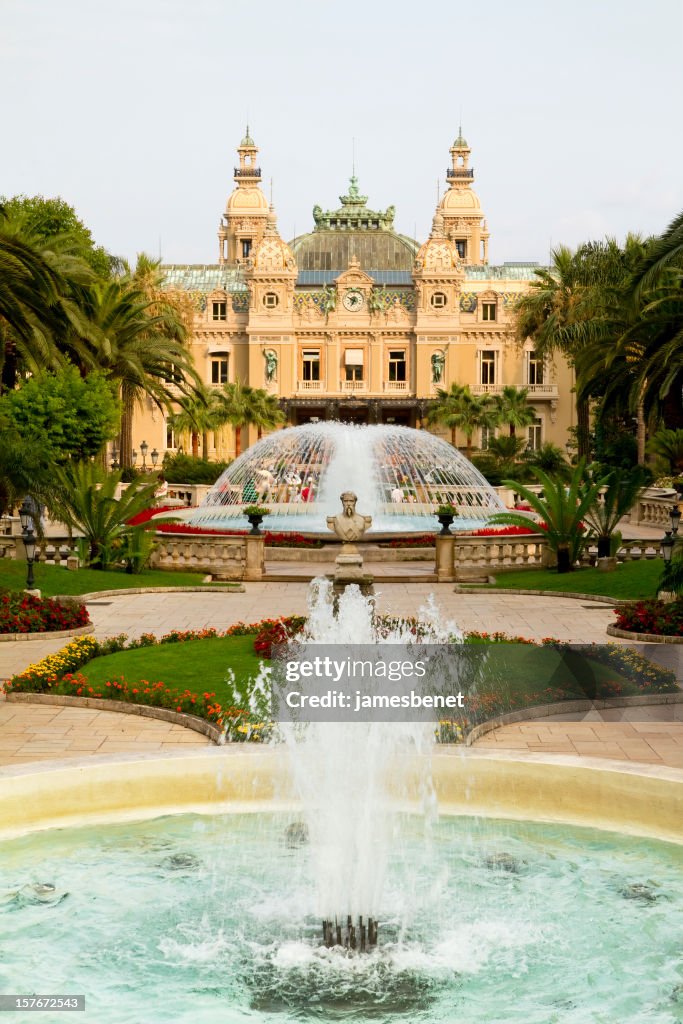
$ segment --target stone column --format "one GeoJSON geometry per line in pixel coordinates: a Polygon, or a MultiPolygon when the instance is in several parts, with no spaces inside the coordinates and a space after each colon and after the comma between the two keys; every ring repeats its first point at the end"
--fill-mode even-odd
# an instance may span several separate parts
{"type": "Polygon", "coordinates": [[[451,535],[446,536],[436,535],[436,567],[437,582],[451,582],[455,581],[454,554],[455,536],[451,535]]]}
{"type": "Polygon", "coordinates": [[[253,536],[247,535],[245,538],[246,557],[245,562],[245,573],[244,578],[247,580],[257,581],[262,579],[265,572],[265,538],[262,536],[253,536]]]}

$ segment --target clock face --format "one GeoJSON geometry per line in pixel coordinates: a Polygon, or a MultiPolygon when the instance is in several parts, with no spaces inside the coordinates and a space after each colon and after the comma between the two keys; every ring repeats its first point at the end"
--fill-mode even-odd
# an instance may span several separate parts
{"type": "Polygon", "coordinates": [[[345,308],[350,311],[358,311],[364,306],[364,297],[361,291],[353,289],[346,292],[342,300],[345,308]]]}

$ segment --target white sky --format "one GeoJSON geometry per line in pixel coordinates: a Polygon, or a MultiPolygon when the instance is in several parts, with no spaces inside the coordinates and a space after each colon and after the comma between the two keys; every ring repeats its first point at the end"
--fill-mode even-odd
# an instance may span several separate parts
{"type": "Polygon", "coordinates": [[[471,147],[478,193],[491,230],[490,262],[530,259],[546,262],[550,244],[579,242],[609,234],[622,239],[627,231],[660,232],[683,207],[683,133],[678,120],[683,88],[682,0],[478,0],[344,0],[0,0],[0,194],[60,195],[72,204],[103,246],[130,259],[141,249],[175,262],[213,263],[217,257],[216,231],[232,182],[235,151],[247,120],[259,149],[266,194],[272,176],[279,227],[284,238],[312,229],[312,206],[334,209],[348,185],[354,136],[359,184],[374,209],[396,205],[396,229],[423,239],[428,233],[435,207],[437,177],[442,184],[462,110],[463,132],[471,147]]]}

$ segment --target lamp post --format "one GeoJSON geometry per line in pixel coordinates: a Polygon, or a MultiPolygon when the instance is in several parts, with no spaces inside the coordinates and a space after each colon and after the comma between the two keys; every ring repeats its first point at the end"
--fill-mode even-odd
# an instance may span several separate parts
{"type": "Polygon", "coordinates": [[[137,460],[138,454],[136,449],[132,449],[131,454],[131,463],[133,467],[135,467],[137,460]]]}
{"type": "Polygon", "coordinates": [[[116,471],[120,468],[118,459],[119,455],[119,451],[115,443],[112,446],[112,454],[111,467],[112,471],[116,471]]]}
{"type": "Polygon", "coordinates": [[[677,536],[682,513],[678,505],[674,505],[670,512],[671,523],[672,525],[671,532],[674,538],[677,536]]]}
{"type": "Polygon", "coordinates": [[[147,442],[144,439],[140,444],[140,450],[142,457],[142,471],[145,472],[146,470],[146,457],[149,446],[147,442]]]}
{"type": "Polygon", "coordinates": [[[151,459],[153,467],[156,467],[159,457],[159,452],[155,447],[150,454],[151,459]]]}
{"type": "Polygon", "coordinates": [[[33,590],[35,586],[33,567],[35,557],[36,539],[33,527],[33,515],[34,503],[30,497],[26,496],[23,501],[19,512],[22,531],[22,539],[25,547],[27,564],[27,577],[26,586],[28,590],[33,590]]]}
{"type": "Polygon", "coordinates": [[[665,535],[661,542],[661,550],[664,563],[664,572],[662,582],[664,590],[668,585],[668,581],[672,556],[673,551],[676,541],[671,530],[666,530],[665,535]]]}

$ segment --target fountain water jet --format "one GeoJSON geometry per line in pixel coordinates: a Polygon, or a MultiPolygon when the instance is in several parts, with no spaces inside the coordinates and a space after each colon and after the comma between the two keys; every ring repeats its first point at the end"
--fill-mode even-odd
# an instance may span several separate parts
{"type": "MultiPolygon", "coordinates": [[[[304,725],[287,722],[281,726],[289,751],[296,788],[303,806],[317,891],[318,913],[323,922],[322,945],[367,953],[376,947],[385,873],[399,801],[388,795],[403,786],[405,797],[415,784],[414,773],[401,779],[406,753],[421,755],[423,768],[419,782],[425,815],[434,812],[434,798],[430,776],[430,754],[433,744],[433,722],[311,721],[304,725]]],[[[317,579],[312,584],[307,628],[301,640],[306,645],[414,645],[415,637],[407,623],[379,632],[372,601],[363,596],[357,586],[348,586],[337,600],[329,580],[317,579]]],[[[458,633],[451,623],[438,623],[433,603],[422,612],[424,635],[420,642],[443,643],[458,633]]]]}

